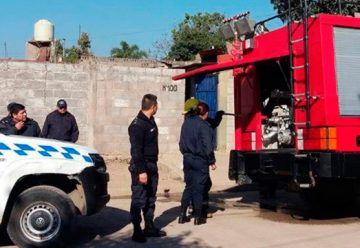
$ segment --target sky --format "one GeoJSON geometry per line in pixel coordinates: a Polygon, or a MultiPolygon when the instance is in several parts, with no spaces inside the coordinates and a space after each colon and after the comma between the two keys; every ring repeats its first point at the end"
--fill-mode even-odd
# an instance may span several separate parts
{"type": "MultiPolygon", "coordinates": [[[[276,14],[269,0],[70,0],[12,0],[10,1],[1,1],[0,28],[0,58],[5,58],[5,49],[8,58],[23,59],[25,55],[25,43],[33,38],[34,24],[41,19],[46,19],[55,25],[55,39],[65,39],[65,48],[76,45],[80,32],[88,32],[91,42],[91,50],[94,55],[101,57],[106,57],[110,55],[110,50],[115,47],[119,47],[120,41],[125,41],[132,45],[137,44],[142,51],[154,51],[154,43],[170,36],[172,30],[184,19],[185,13],[193,15],[199,13],[211,13],[218,12],[228,17],[236,15],[243,12],[250,11],[252,20],[259,21],[270,17],[276,14]]],[[[269,28],[275,28],[281,25],[280,21],[269,23],[269,28]]]]}

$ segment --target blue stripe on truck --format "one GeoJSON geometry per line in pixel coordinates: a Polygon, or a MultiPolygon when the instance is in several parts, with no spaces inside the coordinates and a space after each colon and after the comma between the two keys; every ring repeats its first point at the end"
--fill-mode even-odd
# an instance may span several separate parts
{"type": "Polygon", "coordinates": [[[61,149],[48,145],[43,145],[33,146],[26,144],[15,143],[16,149],[12,149],[11,147],[4,143],[0,142],[0,156],[4,156],[4,153],[1,151],[11,151],[20,156],[25,157],[23,156],[28,156],[30,152],[37,152],[40,156],[45,157],[52,157],[52,154],[56,154],[60,153],[65,159],[73,160],[75,156],[76,157],[81,157],[84,161],[88,163],[92,163],[93,162],[90,156],[82,155],[79,151],[74,148],[70,147],[60,147],[65,151],[58,151],[61,149]]]}

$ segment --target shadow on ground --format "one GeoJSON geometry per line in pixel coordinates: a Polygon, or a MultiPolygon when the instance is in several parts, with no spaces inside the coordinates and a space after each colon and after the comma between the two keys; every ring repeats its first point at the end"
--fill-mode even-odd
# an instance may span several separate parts
{"type": "MultiPolygon", "coordinates": [[[[71,247],[85,247],[89,248],[102,247],[158,247],[170,247],[172,246],[182,248],[182,247],[207,248],[215,248],[209,246],[200,240],[184,243],[184,239],[191,235],[192,231],[187,231],[175,237],[149,238],[146,244],[142,244],[134,243],[131,239],[132,231],[128,231],[119,237],[116,235],[110,235],[119,231],[129,224],[130,225],[129,212],[119,209],[107,207],[99,213],[93,216],[87,217],[82,216],[78,217],[73,227],[73,238],[71,247]]],[[[156,226],[161,228],[165,227],[176,219],[178,215],[179,208],[175,207],[167,210],[155,219],[156,226]]]]}
{"type": "MultiPolygon", "coordinates": [[[[215,248],[209,246],[200,240],[184,243],[184,239],[191,235],[192,231],[186,231],[175,237],[149,238],[145,244],[134,243],[131,239],[132,232],[129,231],[120,237],[117,236],[111,237],[111,234],[117,232],[130,223],[129,218],[129,213],[123,210],[111,208],[107,208],[103,211],[102,211],[96,216],[79,219],[74,228],[75,228],[77,239],[72,247],[85,247],[90,248],[103,247],[107,248],[114,247],[149,247],[160,248],[175,247],[180,248],[184,247],[205,248],[215,248]]],[[[175,207],[164,212],[155,219],[156,227],[163,228],[176,219],[178,215],[179,208],[175,207]]]]}
{"type": "Polygon", "coordinates": [[[0,247],[3,246],[8,246],[13,245],[12,241],[9,238],[6,232],[6,229],[3,227],[1,227],[0,230],[0,247]]]}
{"type": "Polygon", "coordinates": [[[334,224],[354,222],[359,222],[359,205],[354,196],[340,192],[336,195],[334,191],[328,195],[324,195],[324,193],[312,195],[306,194],[301,194],[298,192],[292,192],[282,189],[275,190],[275,194],[263,196],[259,192],[259,188],[256,184],[237,186],[218,192],[211,194],[212,205],[215,205],[217,209],[221,209],[225,210],[231,208],[251,209],[259,217],[279,222],[286,222],[306,224],[334,224]],[[236,199],[233,201],[230,199],[236,199]]]}
{"type": "Polygon", "coordinates": [[[120,230],[130,223],[129,212],[124,210],[110,207],[105,207],[103,210],[96,214],[91,216],[79,216],[75,218],[72,228],[72,243],[75,247],[82,246],[86,243],[95,239],[110,235],[120,230]]]}

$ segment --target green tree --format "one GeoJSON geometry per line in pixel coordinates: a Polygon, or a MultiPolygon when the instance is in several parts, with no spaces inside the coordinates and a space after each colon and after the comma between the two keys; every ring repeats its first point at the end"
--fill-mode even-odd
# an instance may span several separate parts
{"type": "Polygon", "coordinates": [[[172,45],[172,42],[170,34],[163,34],[161,38],[153,43],[153,49],[151,54],[153,58],[158,59],[167,59],[168,57],[168,55],[172,45]]]}
{"type": "MultiPolygon", "coordinates": [[[[354,13],[360,11],[360,0],[340,0],[340,5],[338,0],[306,0],[308,5],[309,15],[321,13],[325,13],[347,15],[354,15],[354,13]]],[[[299,20],[302,16],[302,10],[301,5],[304,0],[291,0],[291,5],[293,10],[292,12],[292,16],[294,20],[299,20]]],[[[274,8],[279,14],[284,12],[288,10],[288,0],[271,0],[271,2],[274,6],[274,8]]],[[[281,19],[284,21],[288,18],[284,15],[281,19]]]]}
{"type": "Polygon", "coordinates": [[[219,28],[222,23],[224,19],[224,15],[217,13],[200,13],[193,15],[185,14],[185,18],[176,28],[172,30],[172,45],[168,54],[168,59],[181,60],[186,61],[193,60],[198,52],[203,50],[207,50],[213,48],[219,48],[225,51],[225,42],[220,35],[219,28]]]}
{"type": "MultiPolygon", "coordinates": [[[[88,33],[84,32],[82,33],[81,33],[80,37],[77,43],[78,46],[73,46],[70,48],[66,48],[64,52],[65,57],[64,55],[63,61],[67,63],[77,63],[82,57],[91,55],[90,49],[91,47],[91,41],[89,37],[88,33]]],[[[59,40],[59,44],[62,46],[59,40]]]]}
{"type": "Polygon", "coordinates": [[[84,32],[82,32],[80,37],[78,41],[78,45],[81,53],[81,56],[86,56],[91,55],[90,51],[91,45],[91,41],[89,37],[88,33],[84,32]]]}
{"type": "Polygon", "coordinates": [[[121,41],[120,43],[120,47],[111,49],[111,57],[116,58],[131,58],[136,59],[147,58],[148,56],[146,52],[139,49],[140,48],[136,45],[131,45],[129,44],[125,41],[121,41]]]}
{"type": "Polygon", "coordinates": [[[65,53],[64,62],[69,63],[76,63],[80,60],[81,56],[81,52],[79,48],[74,46],[70,47],[72,48],[67,48],[65,49],[65,53]]]}
{"type": "Polygon", "coordinates": [[[63,57],[63,52],[64,50],[63,45],[61,41],[62,40],[56,40],[55,43],[55,54],[56,58],[60,58],[63,57]]]}

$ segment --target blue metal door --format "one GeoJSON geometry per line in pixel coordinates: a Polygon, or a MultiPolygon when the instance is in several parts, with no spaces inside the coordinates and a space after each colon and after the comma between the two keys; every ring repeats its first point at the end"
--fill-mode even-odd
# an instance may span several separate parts
{"type": "Polygon", "coordinates": [[[217,110],[217,94],[218,76],[214,74],[210,75],[200,76],[196,78],[195,87],[195,98],[199,100],[207,103],[209,107],[209,116],[210,118],[214,118],[217,110]]]}

